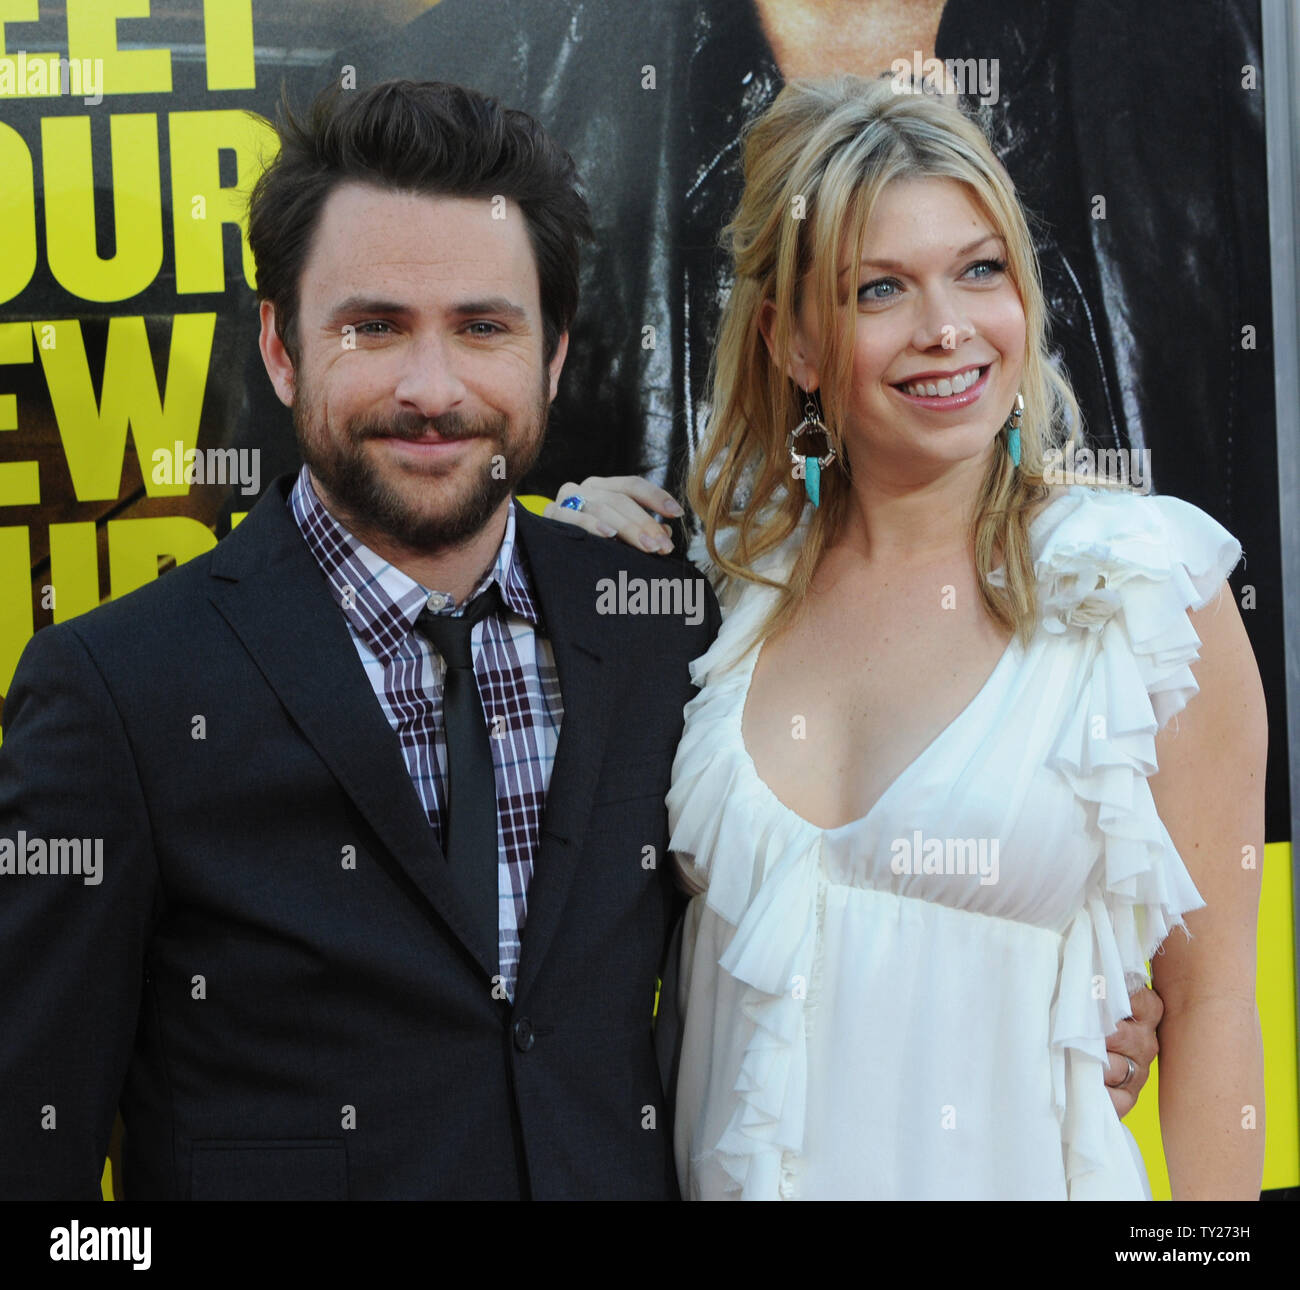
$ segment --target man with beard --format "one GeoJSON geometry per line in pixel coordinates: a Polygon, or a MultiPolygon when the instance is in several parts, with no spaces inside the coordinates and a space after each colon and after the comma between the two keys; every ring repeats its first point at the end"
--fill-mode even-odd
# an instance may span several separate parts
{"type": "Polygon", "coordinates": [[[125,1127],[123,1182],[128,1199],[663,1197],[675,1194],[668,1119],[651,1030],[672,907],[664,799],[694,658],[705,651],[719,620],[710,592],[703,621],[597,613],[602,579],[694,577],[692,570],[529,514],[510,495],[537,455],[567,348],[588,214],[569,159],[531,119],[455,86],[393,82],[319,102],[308,121],[284,123],[279,154],[255,189],[249,236],[257,262],[262,356],[278,397],[293,408],[304,469],[277,482],[219,546],[133,595],[38,633],[25,652],[6,702],[0,761],[0,1196],[94,1199],[117,1107],[125,1127]],[[95,877],[62,861],[83,844],[102,859],[95,877]]]}

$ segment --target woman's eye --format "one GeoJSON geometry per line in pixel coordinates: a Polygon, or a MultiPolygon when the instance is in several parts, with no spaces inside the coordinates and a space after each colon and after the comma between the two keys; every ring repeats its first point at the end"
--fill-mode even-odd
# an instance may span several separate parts
{"type": "Polygon", "coordinates": [[[897,295],[899,290],[899,283],[893,279],[880,279],[861,286],[858,294],[860,301],[877,301],[890,299],[897,295]]]}
{"type": "Polygon", "coordinates": [[[970,266],[966,273],[978,280],[984,280],[995,276],[1005,270],[1006,262],[1002,260],[982,260],[970,266]]]}

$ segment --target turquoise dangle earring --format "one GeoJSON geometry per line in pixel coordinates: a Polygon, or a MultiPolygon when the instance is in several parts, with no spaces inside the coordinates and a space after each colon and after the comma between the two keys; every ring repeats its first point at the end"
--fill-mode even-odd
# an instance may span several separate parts
{"type": "Polygon", "coordinates": [[[1005,425],[1007,432],[1008,451],[1014,467],[1019,467],[1021,460],[1021,432],[1020,427],[1024,409],[1024,399],[1019,391],[1015,397],[1015,405],[1005,425]]]}
{"type": "Polygon", "coordinates": [[[806,403],[804,420],[789,433],[786,445],[796,477],[802,472],[806,493],[815,508],[820,505],[820,480],[821,470],[832,463],[836,455],[827,427],[821,419],[815,403],[810,397],[806,403]],[[821,456],[805,455],[795,452],[795,442],[801,435],[819,433],[825,437],[827,451],[821,456]]]}

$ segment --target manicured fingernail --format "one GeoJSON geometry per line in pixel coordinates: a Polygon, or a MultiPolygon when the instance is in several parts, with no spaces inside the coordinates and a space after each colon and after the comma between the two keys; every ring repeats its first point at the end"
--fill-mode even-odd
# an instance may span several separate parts
{"type": "Polygon", "coordinates": [[[597,531],[603,536],[609,538],[617,536],[617,529],[603,523],[597,523],[597,531]]]}
{"type": "Polygon", "coordinates": [[[663,508],[666,513],[671,515],[680,517],[685,513],[683,508],[672,498],[668,498],[664,504],[663,508]]]}
{"type": "Polygon", "coordinates": [[[645,532],[643,532],[638,536],[638,541],[642,548],[648,552],[655,552],[660,550],[663,539],[657,535],[645,532]]]}

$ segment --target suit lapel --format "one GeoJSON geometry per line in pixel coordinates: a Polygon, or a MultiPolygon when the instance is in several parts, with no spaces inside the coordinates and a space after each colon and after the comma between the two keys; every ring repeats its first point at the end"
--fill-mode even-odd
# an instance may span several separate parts
{"type": "Polygon", "coordinates": [[[497,945],[484,945],[450,876],[411,780],[395,734],[384,717],[339,610],[285,502],[292,477],[276,481],[245,520],[213,552],[211,598],[304,735],[414,885],[489,975],[497,970],[497,945]]]}
{"type": "Polygon", "coordinates": [[[610,675],[616,664],[602,657],[602,639],[607,631],[596,612],[597,581],[609,572],[588,538],[577,529],[534,516],[516,501],[516,541],[525,553],[534,591],[556,662],[564,713],[528,894],[527,920],[521,939],[521,959],[515,1002],[521,1002],[535,980],[558,927],[573,882],[608,735],[610,675]]]}

